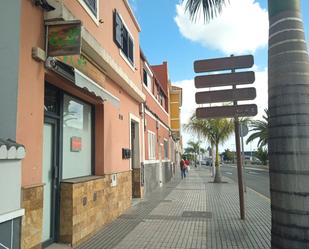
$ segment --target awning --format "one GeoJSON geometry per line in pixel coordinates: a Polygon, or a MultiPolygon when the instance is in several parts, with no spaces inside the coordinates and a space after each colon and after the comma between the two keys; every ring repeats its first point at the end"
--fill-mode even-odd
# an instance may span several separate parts
{"type": "Polygon", "coordinates": [[[102,87],[97,83],[87,76],[75,68],[60,61],[54,58],[50,57],[46,60],[45,66],[49,69],[50,69],[73,83],[77,86],[82,89],[84,89],[93,94],[104,101],[107,101],[117,108],[119,108],[120,104],[120,100],[102,87]]]}
{"type": "Polygon", "coordinates": [[[118,108],[120,104],[120,100],[116,97],[110,93],[91,79],[78,70],[76,69],[74,69],[75,79],[75,85],[90,92],[94,94],[98,97],[102,99],[104,101],[108,101],[114,106],[118,108]]]}

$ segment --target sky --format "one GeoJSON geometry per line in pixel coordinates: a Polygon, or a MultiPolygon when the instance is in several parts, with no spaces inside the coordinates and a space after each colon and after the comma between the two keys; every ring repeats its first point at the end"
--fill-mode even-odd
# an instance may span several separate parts
{"type": "MultiPolygon", "coordinates": [[[[193,64],[195,60],[216,58],[230,56],[231,54],[238,55],[252,54],[254,57],[254,65],[252,69],[255,73],[255,84],[246,86],[254,86],[257,90],[257,98],[247,103],[256,103],[258,107],[258,114],[254,119],[261,119],[265,108],[267,108],[267,53],[268,31],[268,23],[267,0],[230,0],[230,3],[226,5],[221,14],[210,22],[205,24],[201,18],[195,22],[191,22],[187,14],[184,10],[184,4],[179,0],[158,0],[154,1],[144,0],[130,0],[130,4],[141,27],[140,40],[141,47],[148,61],[151,65],[156,64],[160,64],[164,61],[168,61],[169,76],[172,84],[183,88],[183,104],[181,110],[181,121],[183,124],[188,122],[189,117],[193,114],[197,106],[195,103],[195,93],[194,78],[197,74],[194,73],[193,64]]],[[[302,11],[306,37],[308,43],[309,31],[309,15],[304,13],[309,13],[309,0],[302,0],[302,11]]],[[[220,153],[225,149],[235,150],[235,139],[232,135],[231,138],[219,147],[220,153]]],[[[184,144],[190,139],[197,141],[197,137],[195,137],[182,131],[184,144]]],[[[245,146],[245,150],[255,150],[257,141],[245,146]]],[[[202,146],[209,147],[206,141],[202,146]]]]}

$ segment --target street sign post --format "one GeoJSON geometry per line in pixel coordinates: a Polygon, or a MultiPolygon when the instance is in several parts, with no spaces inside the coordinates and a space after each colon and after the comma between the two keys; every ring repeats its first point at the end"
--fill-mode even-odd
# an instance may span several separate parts
{"type": "Polygon", "coordinates": [[[254,60],[252,55],[246,55],[242,56],[235,56],[219,58],[214,59],[200,60],[194,62],[194,69],[195,73],[209,72],[216,71],[237,69],[246,68],[250,68],[254,65],[254,60]]]}
{"type": "Polygon", "coordinates": [[[240,135],[242,138],[248,135],[249,131],[249,129],[247,125],[243,123],[241,123],[240,126],[240,135]]]}
{"type": "Polygon", "coordinates": [[[257,106],[254,104],[249,104],[251,105],[223,106],[210,107],[198,108],[196,110],[196,117],[200,119],[222,118],[246,117],[255,116],[257,113],[257,106]]]}
{"type": "MultiPolygon", "coordinates": [[[[245,173],[245,161],[244,144],[244,138],[247,134],[248,135],[249,130],[247,125],[243,123],[240,123],[240,132],[241,142],[242,158],[243,172],[245,173]]],[[[244,173],[243,182],[244,186],[244,190],[246,193],[246,173],[245,175],[244,173]]]]}
{"type": "Polygon", "coordinates": [[[225,86],[230,86],[232,81],[233,82],[237,82],[238,85],[243,84],[250,84],[254,82],[255,81],[255,77],[254,72],[250,71],[249,72],[245,72],[229,73],[220,74],[206,75],[196,76],[195,79],[195,87],[198,88],[214,87],[225,86]]]}
{"type": "Polygon", "coordinates": [[[240,207],[240,215],[241,219],[245,219],[244,196],[242,170],[242,163],[240,145],[239,117],[255,116],[257,113],[257,107],[255,104],[237,105],[237,101],[250,100],[255,99],[256,95],[256,91],[255,88],[236,88],[237,85],[252,84],[255,80],[254,72],[250,71],[246,72],[235,72],[236,69],[249,68],[253,66],[254,62],[252,54],[243,56],[233,56],[229,57],[194,61],[194,71],[197,73],[210,72],[224,70],[231,70],[231,73],[216,74],[208,75],[200,75],[195,77],[195,84],[196,88],[216,87],[227,86],[232,86],[232,89],[203,92],[196,93],[196,104],[227,102],[233,102],[233,105],[197,108],[196,117],[201,119],[222,118],[234,118],[235,136],[237,159],[237,166],[240,207]]]}
{"type": "Polygon", "coordinates": [[[229,102],[245,100],[250,100],[255,99],[256,95],[256,91],[253,87],[251,88],[241,88],[233,90],[233,89],[215,91],[201,92],[196,93],[195,97],[196,101],[197,104],[208,103],[229,102]]]}

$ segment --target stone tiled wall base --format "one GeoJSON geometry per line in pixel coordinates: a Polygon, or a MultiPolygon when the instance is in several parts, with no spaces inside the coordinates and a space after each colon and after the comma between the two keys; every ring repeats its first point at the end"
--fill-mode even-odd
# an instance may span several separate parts
{"type": "Polygon", "coordinates": [[[167,162],[162,162],[161,168],[159,163],[147,164],[146,163],[144,172],[145,176],[145,184],[144,182],[145,188],[145,195],[152,193],[155,189],[159,187],[159,181],[160,183],[159,174],[160,169],[162,172],[162,178],[163,184],[165,184],[171,180],[173,176],[173,168],[171,162],[165,161],[167,162]]]}
{"type": "Polygon", "coordinates": [[[41,248],[42,229],[43,207],[43,185],[39,186],[36,186],[24,188],[22,190],[22,206],[25,210],[25,214],[22,218],[21,241],[21,249],[37,249],[41,248]]]}
{"type": "Polygon", "coordinates": [[[143,196],[143,187],[141,185],[141,169],[139,168],[134,168],[136,169],[132,169],[132,193],[134,198],[142,198],[143,196]]]}
{"type": "Polygon", "coordinates": [[[147,195],[154,191],[155,189],[159,187],[159,176],[158,172],[159,168],[159,163],[154,163],[152,164],[146,164],[144,169],[145,179],[144,187],[145,189],[145,195],[147,195]]]}
{"type": "Polygon", "coordinates": [[[172,164],[169,162],[163,162],[162,165],[163,175],[164,175],[163,179],[164,183],[166,183],[170,181],[173,175],[172,164]]]}
{"type": "Polygon", "coordinates": [[[112,221],[123,213],[128,208],[131,206],[132,194],[132,177],[131,172],[117,173],[117,186],[111,187],[111,176],[107,175],[103,178],[77,183],[61,183],[60,218],[60,241],[71,244],[73,247],[79,244],[88,238],[104,225],[112,221]]]}

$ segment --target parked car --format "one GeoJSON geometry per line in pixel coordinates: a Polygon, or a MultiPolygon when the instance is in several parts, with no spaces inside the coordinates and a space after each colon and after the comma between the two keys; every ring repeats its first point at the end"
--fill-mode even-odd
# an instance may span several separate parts
{"type": "Polygon", "coordinates": [[[258,165],[262,165],[262,163],[258,158],[254,157],[253,156],[251,163],[252,164],[258,165]]]}
{"type": "Polygon", "coordinates": [[[206,162],[206,166],[212,166],[212,159],[208,159],[206,162]]]}

